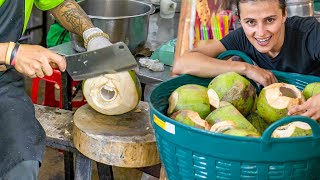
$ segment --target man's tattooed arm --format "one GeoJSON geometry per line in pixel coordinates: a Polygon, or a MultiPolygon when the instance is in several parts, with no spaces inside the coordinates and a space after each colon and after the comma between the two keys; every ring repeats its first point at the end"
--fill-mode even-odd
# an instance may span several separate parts
{"type": "Polygon", "coordinates": [[[80,6],[73,0],[65,0],[64,2],[55,8],[51,10],[51,12],[59,23],[68,30],[81,36],[84,31],[90,28],[94,27],[90,19],[80,6]]]}

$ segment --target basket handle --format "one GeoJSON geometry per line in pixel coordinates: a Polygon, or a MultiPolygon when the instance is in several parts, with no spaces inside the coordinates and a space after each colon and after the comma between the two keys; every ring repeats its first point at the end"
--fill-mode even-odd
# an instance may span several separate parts
{"type": "Polygon", "coordinates": [[[248,55],[241,51],[235,50],[228,50],[226,51],[225,51],[219,55],[218,54],[217,59],[222,59],[229,56],[238,56],[242,59],[248,63],[252,65],[254,65],[253,61],[251,59],[248,55]]]}
{"type": "Polygon", "coordinates": [[[261,137],[262,141],[267,142],[269,142],[271,138],[271,136],[275,129],[278,128],[278,127],[291,122],[298,121],[304,122],[310,125],[311,129],[312,129],[313,137],[316,138],[316,137],[319,138],[320,136],[320,127],[318,123],[314,120],[308,117],[304,116],[288,116],[276,122],[275,122],[268,127],[264,132],[261,137]]]}

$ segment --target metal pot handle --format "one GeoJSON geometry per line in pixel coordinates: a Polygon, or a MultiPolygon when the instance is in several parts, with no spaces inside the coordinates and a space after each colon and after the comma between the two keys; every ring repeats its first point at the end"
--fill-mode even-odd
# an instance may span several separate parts
{"type": "Polygon", "coordinates": [[[147,13],[150,15],[154,14],[156,10],[155,6],[153,5],[151,5],[151,8],[149,12],[147,13]]]}
{"type": "Polygon", "coordinates": [[[314,120],[308,117],[304,116],[289,116],[275,122],[268,127],[264,132],[261,137],[262,141],[267,143],[271,141],[271,136],[275,129],[278,128],[278,127],[291,122],[298,121],[304,122],[310,125],[310,126],[312,130],[313,138],[320,138],[320,125],[314,120]]]}

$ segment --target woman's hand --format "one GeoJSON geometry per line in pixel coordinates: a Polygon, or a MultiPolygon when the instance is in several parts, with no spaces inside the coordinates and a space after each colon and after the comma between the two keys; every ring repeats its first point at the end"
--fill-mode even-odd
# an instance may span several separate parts
{"type": "Polygon", "coordinates": [[[15,59],[16,57],[14,68],[19,72],[31,78],[39,77],[42,78],[45,76],[51,76],[53,72],[52,68],[49,63],[54,62],[62,72],[66,69],[66,62],[65,58],[41,46],[37,45],[31,45],[21,44],[18,50],[15,59]]]}
{"type": "Polygon", "coordinates": [[[312,118],[312,119],[320,121],[320,93],[318,94],[313,96],[306,101],[306,102],[301,105],[296,106],[289,110],[288,115],[297,115],[306,116],[312,118]]]}
{"type": "Polygon", "coordinates": [[[245,69],[244,75],[258,83],[264,86],[265,87],[271,84],[276,83],[278,82],[274,74],[270,71],[264,69],[257,66],[252,65],[248,64],[247,63],[246,71],[245,69]]]}

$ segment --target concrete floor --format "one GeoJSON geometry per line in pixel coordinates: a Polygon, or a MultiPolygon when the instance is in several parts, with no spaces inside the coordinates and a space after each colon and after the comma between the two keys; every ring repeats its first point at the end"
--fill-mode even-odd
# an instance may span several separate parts
{"type": "MultiPolygon", "coordinates": [[[[42,166],[40,169],[39,178],[39,180],[64,180],[64,162],[63,153],[58,150],[50,148],[46,148],[46,149],[42,166]]],[[[142,173],[141,171],[134,169],[113,167],[113,171],[115,180],[156,180],[157,178],[152,177],[142,173]]],[[[41,81],[39,86],[38,103],[40,105],[43,100],[44,87],[44,83],[45,82],[41,81]]],[[[31,90],[32,80],[28,78],[26,78],[25,83],[26,91],[29,95],[31,94],[31,90]]],[[[96,165],[96,163],[92,162],[93,166],[92,177],[93,180],[99,180],[96,165]]]]}

